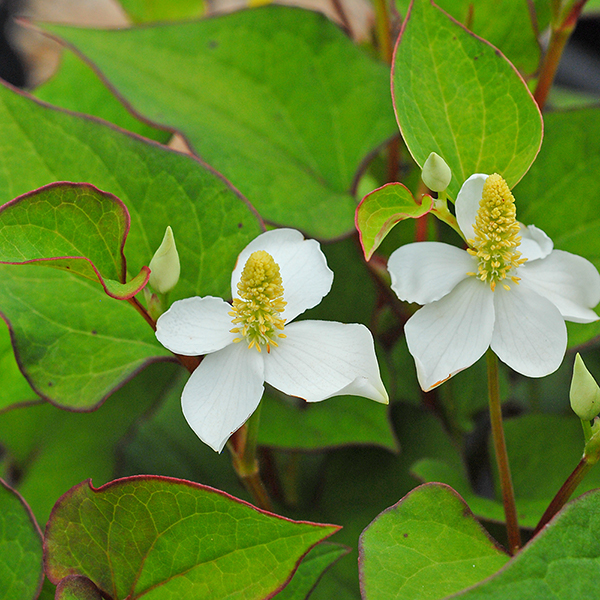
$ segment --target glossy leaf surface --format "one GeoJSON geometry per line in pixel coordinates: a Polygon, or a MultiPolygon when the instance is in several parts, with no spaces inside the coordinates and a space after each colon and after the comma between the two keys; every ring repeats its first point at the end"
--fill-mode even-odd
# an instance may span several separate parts
{"type": "Polygon", "coordinates": [[[452,180],[447,190],[454,199],[463,182],[474,173],[500,173],[512,188],[527,171],[538,152],[542,137],[542,121],[538,108],[523,81],[510,63],[491,45],[470,33],[427,0],[415,0],[404,24],[395,51],[393,69],[393,98],[398,123],[405,141],[414,159],[421,166],[432,151],[438,153],[452,169],[452,180]]]}
{"type": "Polygon", "coordinates": [[[0,592],[3,600],[34,600],[37,596],[41,587],[43,578],[42,563],[42,544],[41,533],[29,508],[21,496],[0,479],[0,592]]]}
{"type": "Polygon", "coordinates": [[[396,133],[389,97],[389,68],[365,56],[338,28],[320,14],[288,7],[270,6],[185,24],[145,27],[120,31],[98,31],[45,27],[80,50],[139,114],[182,132],[198,154],[225,175],[245,194],[265,219],[273,223],[292,226],[320,238],[337,237],[352,230],[355,204],[352,192],[358,169],[367,155],[396,133]]]}
{"type": "Polygon", "coordinates": [[[433,199],[429,196],[423,196],[421,204],[416,202],[410,190],[400,183],[390,183],[366,195],[357,209],[356,216],[356,225],[366,259],[369,260],[390,230],[400,221],[410,218],[418,218],[429,212],[433,205],[433,199]]]}
{"type": "Polygon", "coordinates": [[[215,490],[185,481],[157,477],[142,476],[116,481],[95,490],[87,482],[75,487],[57,502],[46,531],[45,565],[50,579],[55,582],[68,575],[81,574],[89,578],[105,593],[116,599],[143,597],[147,598],[196,597],[226,598],[235,595],[240,598],[264,598],[276,591],[288,580],[302,556],[314,545],[336,531],[337,527],[290,521],[262,511],[215,490]]]}
{"type": "Polygon", "coordinates": [[[118,198],[85,184],[56,183],[19,197],[0,208],[0,263],[19,264],[31,263],[61,269],[93,281],[99,281],[107,294],[118,299],[127,299],[138,293],[147,281],[151,270],[144,266],[139,276],[126,284],[126,264],[123,250],[130,225],[130,219],[126,208],[118,198]]]}
{"type": "Polygon", "coordinates": [[[483,579],[494,573],[507,562],[508,556],[498,547],[475,519],[460,496],[449,487],[441,484],[426,484],[412,491],[397,504],[378,516],[362,534],[360,545],[360,563],[363,598],[367,600],[415,599],[432,599],[443,598],[483,579]]]}

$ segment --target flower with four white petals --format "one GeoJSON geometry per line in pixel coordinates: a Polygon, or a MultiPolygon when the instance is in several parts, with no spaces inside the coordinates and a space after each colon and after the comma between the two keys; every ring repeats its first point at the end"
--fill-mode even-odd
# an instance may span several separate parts
{"type": "Polygon", "coordinates": [[[205,443],[220,452],[229,438],[255,411],[263,394],[265,381],[286,394],[302,398],[309,402],[318,402],[337,395],[358,395],[386,404],[388,396],[381,380],[372,334],[364,325],[308,320],[291,323],[298,315],[318,304],[331,288],[333,276],[317,241],[305,239],[297,230],[277,229],[259,235],[240,254],[231,279],[233,306],[217,297],[194,297],[177,301],[158,319],[156,334],[159,341],[172,352],[186,356],[207,355],[189,378],[182,395],[182,408],[189,425],[205,443]]]}
{"type": "Polygon", "coordinates": [[[388,265],[393,289],[401,300],[425,305],[406,322],[405,332],[409,350],[415,360],[419,382],[424,391],[433,389],[452,376],[476,362],[490,347],[502,361],[519,373],[531,377],[543,377],[555,371],[563,360],[567,344],[565,320],[587,324],[600,318],[593,310],[600,300],[600,275],[592,264],[580,256],[554,249],[551,239],[541,230],[532,225],[525,227],[516,221],[514,199],[505,181],[498,175],[474,174],[464,183],[456,199],[456,219],[469,247],[466,251],[447,244],[435,242],[417,242],[400,247],[390,257],[388,265]]]}

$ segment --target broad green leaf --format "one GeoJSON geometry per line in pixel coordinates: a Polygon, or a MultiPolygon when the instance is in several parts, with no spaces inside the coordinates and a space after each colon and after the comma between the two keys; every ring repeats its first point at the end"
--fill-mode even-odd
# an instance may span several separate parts
{"type": "Polygon", "coordinates": [[[358,206],[356,213],[356,227],[359,232],[361,243],[366,258],[368,261],[390,230],[399,222],[408,218],[418,218],[429,212],[433,205],[433,199],[429,196],[424,196],[420,205],[416,201],[409,189],[400,183],[390,183],[366,195],[358,206]]]}
{"type": "MultiPolygon", "coordinates": [[[[83,413],[61,410],[47,403],[16,408],[0,416],[0,446],[4,448],[4,459],[8,463],[9,473],[19,473],[18,489],[27,499],[30,506],[40,523],[45,523],[57,498],[85,478],[92,478],[96,485],[104,484],[114,478],[121,463],[122,446],[140,419],[170,392],[175,365],[165,363],[152,365],[117,391],[96,411],[83,413]]],[[[151,455],[158,451],[158,445],[150,440],[144,451],[151,455]]]]}
{"type": "Polygon", "coordinates": [[[221,492],[187,481],[149,476],[140,476],[114,481],[98,489],[85,482],[74,488],[59,500],[53,511],[46,530],[46,570],[51,581],[56,582],[68,575],[79,574],[90,578],[100,590],[114,599],[210,597],[216,600],[220,598],[264,598],[274,593],[288,581],[305,552],[337,530],[336,526],[291,521],[259,510],[221,492]]]}
{"type": "Polygon", "coordinates": [[[37,394],[59,406],[76,410],[89,410],[98,406],[117,387],[140,370],[150,362],[169,359],[172,355],[157,342],[152,330],[129,304],[106,296],[101,287],[82,278],[56,270],[34,265],[0,265],[0,276],[3,285],[0,289],[0,307],[13,332],[13,345],[17,361],[37,394]]]}
{"type": "Polygon", "coordinates": [[[261,415],[261,425],[259,433],[259,440],[261,444],[278,448],[294,450],[316,450],[351,444],[376,445],[396,452],[397,446],[388,418],[387,407],[366,399],[353,396],[343,396],[330,398],[323,402],[311,404],[297,398],[283,397],[274,392],[263,396],[261,415]]]}
{"type": "Polygon", "coordinates": [[[379,515],[362,534],[359,549],[360,553],[359,566],[361,576],[363,599],[368,600],[429,600],[440,599],[476,583],[495,573],[507,562],[509,557],[499,547],[476,520],[460,496],[451,488],[442,484],[425,484],[412,491],[399,502],[379,515]]]}
{"type": "Polygon", "coordinates": [[[76,576],[68,576],[61,580],[58,585],[56,591],[56,600],[102,600],[102,596],[96,586],[88,578],[75,575],[76,576]]]}
{"type": "Polygon", "coordinates": [[[570,503],[529,543],[501,570],[494,576],[477,586],[455,597],[463,600],[526,600],[552,598],[558,600],[575,600],[595,597],[600,573],[600,491],[594,491],[570,503]]]}
{"type": "Polygon", "coordinates": [[[302,560],[291,580],[282,591],[275,595],[276,600],[307,600],[323,573],[327,569],[342,556],[349,552],[349,548],[337,544],[321,543],[310,550],[309,552],[302,560]]]}
{"type": "MultiPolygon", "coordinates": [[[[55,181],[87,182],[123,200],[131,217],[131,226],[125,250],[130,273],[138,273],[147,264],[162,240],[166,226],[172,225],[183,269],[179,283],[171,295],[172,300],[197,295],[230,296],[230,274],[240,250],[262,230],[252,208],[217,175],[195,159],[142,140],[95,121],[42,105],[24,95],[0,86],[0,159],[5,167],[0,172],[0,202],[55,181]]],[[[90,409],[147,362],[168,355],[155,339],[149,327],[131,307],[100,294],[83,280],[79,282],[63,272],[42,273],[39,266],[0,266],[4,285],[0,289],[0,310],[13,329],[15,347],[25,373],[38,393],[63,406],[90,409]]]]}
{"type": "Polygon", "coordinates": [[[206,9],[204,0],[178,0],[174,3],[173,0],[118,0],[130,18],[136,23],[185,19],[203,16],[206,9]]]}
{"type": "Polygon", "coordinates": [[[449,164],[453,177],[447,192],[454,198],[463,182],[474,173],[500,173],[512,188],[526,172],[538,153],[542,137],[542,119],[536,104],[526,86],[514,68],[493,46],[473,35],[437,8],[428,0],[415,0],[404,24],[395,52],[393,67],[393,96],[397,119],[404,139],[414,159],[422,167],[430,152],[435,151],[449,164]]]}
{"type": "Polygon", "coordinates": [[[0,414],[12,407],[22,404],[35,402],[40,400],[36,393],[32,390],[27,381],[19,370],[13,351],[9,330],[4,321],[0,320],[0,414]]]}
{"type": "MultiPolygon", "coordinates": [[[[497,47],[522,73],[531,74],[537,70],[541,52],[540,46],[536,33],[543,30],[549,25],[549,3],[542,0],[531,3],[512,0],[479,0],[475,3],[471,0],[436,0],[437,5],[474,33],[497,47]]],[[[407,11],[411,0],[395,0],[403,16],[407,11]]]]}
{"type": "MultiPolygon", "coordinates": [[[[540,154],[527,175],[514,191],[516,202],[518,219],[526,224],[533,224],[542,229],[553,239],[555,248],[584,256],[600,269],[600,215],[597,205],[600,189],[600,109],[594,108],[563,112],[549,113],[545,116],[546,133],[540,154]]],[[[569,328],[569,341],[571,345],[585,343],[600,332],[600,324],[576,325],[569,328]]]]}
{"type": "Polygon", "coordinates": [[[126,284],[126,263],[123,251],[130,225],[129,213],[121,201],[113,195],[105,193],[87,184],[55,183],[19,197],[0,208],[0,263],[9,264],[36,263],[40,265],[61,269],[100,283],[109,296],[119,299],[131,298],[147,284],[150,272],[149,267],[143,267],[139,276],[126,284]]]}
{"type": "Polygon", "coordinates": [[[43,579],[42,548],[42,536],[38,526],[29,508],[21,496],[0,478],[0,595],[3,600],[35,600],[41,588],[43,579]]]}
{"type": "Polygon", "coordinates": [[[50,104],[81,113],[96,116],[127,130],[165,144],[171,136],[170,132],[158,129],[133,116],[108,88],[90,66],[74,53],[68,49],[64,49],[61,58],[60,66],[50,79],[32,92],[35,97],[50,104]]]}
{"type": "Polygon", "coordinates": [[[272,223],[293,226],[315,237],[332,238],[352,231],[356,204],[352,194],[359,168],[367,156],[396,133],[389,95],[389,68],[369,58],[322,14],[288,7],[270,6],[188,23],[110,31],[44,26],[47,30],[62,37],[91,60],[136,112],[155,122],[181,131],[199,156],[223,173],[256,207],[262,217],[272,223]]]}

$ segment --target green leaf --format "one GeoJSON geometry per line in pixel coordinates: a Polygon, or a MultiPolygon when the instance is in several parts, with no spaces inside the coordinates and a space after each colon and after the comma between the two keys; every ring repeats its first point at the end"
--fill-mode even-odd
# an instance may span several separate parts
{"type": "MultiPolygon", "coordinates": [[[[532,74],[537,70],[540,58],[540,46],[537,33],[544,30],[549,24],[550,13],[548,3],[543,0],[535,2],[535,11],[532,3],[518,2],[511,0],[479,0],[475,3],[471,0],[436,0],[437,5],[474,33],[499,48],[508,59],[523,73],[532,74]]],[[[407,12],[411,0],[395,0],[403,15],[407,12]]]]}
{"type": "Polygon", "coordinates": [[[559,600],[574,600],[594,597],[600,573],[600,491],[594,491],[570,503],[530,542],[500,571],[488,580],[458,596],[462,600],[524,600],[548,598],[559,600]]]}
{"type": "Polygon", "coordinates": [[[42,547],[42,536],[38,526],[28,506],[19,494],[0,479],[0,591],[3,600],[35,600],[40,592],[43,580],[42,547]]]}
{"type": "Polygon", "coordinates": [[[263,445],[286,449],[301,450],[315,450],[350,444],[378,445],[393,451],[397,451],[397,444],[388,419],[387,407],[366,399],[353,396],[343,396],[330,398],[323,402],[311,404],[300,399],[282,396],[276,392],[264,394],[261,415],[261,425],[259,433],[259,442],[263,445]]]}
{"type": "Polygon", "coordinates": [[[0,290],[0,308],[13,333],[13,344],[16,358],[37,394],[59,406],[76,410],[91,410],[100,405],[113,390],[152,361],[170,359],[171,353],[158,344],[152,330],[129,304],[107,297],[101,288],[82,278],[56,270],[34,265],[1,265],[0,276],[3,284],[0,290]]]}
{"type": "Polygon", "coordinates": [[[360,553],[359,564],[361,575],[363,598],[367,600],[414,599],[440,599],[480,581],[494,573],[508,561],[508,556],[500,549],[476,520],[462,498],[448,486],[441,484],[425,484],[412,491],[399,502],[379,515],[362,534],[359,549],[360,553]]]}
{"type": "MultiPolygon", "coordinates": [[[[18,491],[26,497],[31,508],[40,523],[45,523],[57,498],[84,479],[91,477],[96,485],[104,484],[114,478],[116,470],[121,464],[121,447],[129,437],[130,431],[142,417],[170,392],[175,365],[162,363],[151,366],[117,391],[96,411],[83,413],[61,410],[47,403],[17,408],[0,416],[0,445],[4,450],[4,458],[7,463],[9,473],[18,474],[18,491]]],[[[150,440],[143,452],[151,455],[158,450],[158,440],[154,443],[150,440]]]]}
{"type": "Polygon", "coordinates": [[[88,578],[75,575],[76,576],[68,576],[61,580],[58,585],[56,591],[56,600],[102,600],[102,596],[96,586],[88,578]]]}
{"type": "MultiPolygon", "coordinates": [[[[562,112],[548,113],[545,117],[545,137],[540,154],[527,175],[514,191],[516,202],[518,219],[526,224],[534,224],[542,229],[553,239],[555,248],[583,256],[600,269],[600,216],[597,206],[597,199],[600,194],[600,109],[594,108],[562,112]]],[[[569,326],[569,341],[571,345],[583,344],[600,333],[600,323],[569,326]]]]}
{"type": "Polygon", "coordinates": [[[430,152],[436,151],[452,169],[452,180],[447,192],[455,199],[462,182],[474,173],[500,173],[512,188],[527,171],[538,152],[542,137],[542,119],[536,104],[526,86],[514,68],[493,46],[469,32],[438,9],[428,0],[415,0],[403,26],[394,57],[393,70],[393,96],[397,119],[404,139],[414,159],[422,167],[430,152]]]}
{"type": "Polygon", "coordinates": [[[61,269],[100,283],[109,296],[119,299],[130,298],[139,292],[148,281],[150,270],[144,266],[133,284],[125,282],[126,264],[123,251],[130,224],[129,214],[121,201],[111,194],[105,193],[87,184],[54,183],[19,197],[0,208],[0,263],[9,264],[36,263],[40,265],[61,269]]]}
{"type": "Polygon", "coordinates": [[[410,190],[400,183],[390,183],[366,195],[358,206],[356,214],[356,223],[366,260],[370,259],[375,251],[392,228],[399,222],[408,218],[418,218],[428,213],[433,208],[433,198],[427,195],[423,196],[421,205],[416,202],[410,190]]]}
{"type": "Polygon", "coordinates": [[[115,481],[97,489],[84,482],[62,497],[54,508],[46,530],[46,570],[51,581],[56,582],[68,575],[79,574],[90,578],[101,591],[116,600],[143,596],[155,598],[209,596],[216,599],[236,596],[242,598],[264,598],[277,591],[290,578],[301,558],[310,548],[336,531],[338,527],[292,521],[264,512],[223,493],[191,482],[152,476],[140,476],[115,481]]]}
{"type": "Polygon", "coordinates": [[[170,0],[118,0],[130,18],[136,23],[185,19],[199,17],[203,15],[206,9],[204,0],[177,0],[177,3],[170,0]]]}
{"type": "Polygon", "coordinates": [[[277,600],[307,600],[320,578],[327,569],[342,556],[348,553],[350,549],[342,545],[327,543],[321,543],[310,550],[309,552],[302,560],[291,580],[284,588],[284,589],[274,596],[277,600]]]}
{"type": "Polygon", "coordinates": [[[73,111],[99,117],[124,129],[157,141],[165,144],[171,136],[170,132],[156,128],[133,116],[108,88],[90,66],[74,53],[64,48],[59,67],[50,79],[32,92],[35,97],[50,104],[73,111]]]}
{"type": "MultiPolygon", "coordinates": [[[[9,200],[23,193],[55,181],[85,181],[121,199],[130,213],[131,225],[126,248],[129,272],[137,273],[148,263],[161,242],[167,225],[171,225],[178,245],[182,269],[180,281],[171,294],[172,300],[195,295],[212,295],[226,297],[230,295],[230,275],[240,250],[262,230],[256,215],[243,199],[215,173],[194,159],[88,119],[43,105],[0,85],[0,152],[5,168],[0,171],[0,201],[9,200]]],[[[36,392],[63,406],[91,409],[119,385],[149,361],[170,356],[155,339],[151,330],[131,306],[113,300],[84,280],[77,281],[67,273],[28,265],[0,266],[3,284],[0,290],[0,310],[13,330],[15,348],[24,371],[36,392]]]]}
{"type": "Polygon", "coordinates": [[[355,202],[353,191],[358,171],[366,157],[396,132],[389,96],[389,68],[367,57],[332,23],[321,14],[289,7],[269,6],[187,23],[109,31],[46,26],[47,30],[62,37],[91,60],[138,114],[182,132],[198,154],[233,182],[269,222],[296,227],[315,237],[334,238],[353,229],[355,202]]]}
{"type": "Polygon", "coordinates": [[[7,410],[18,405],[40,401],[39,397],[33,391],[19,369],[13,351],[9,330],[5,323],[0,318],[0,369],[2,385],[0,387],[0,414],[7,410]]]}

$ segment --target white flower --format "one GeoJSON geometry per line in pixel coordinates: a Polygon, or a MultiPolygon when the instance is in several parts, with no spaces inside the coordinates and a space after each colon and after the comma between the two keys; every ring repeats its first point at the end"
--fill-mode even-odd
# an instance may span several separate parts
{"type": "Polygon", "coordinates": [[[391,255],[388,265],[393,289],[400,299],[425,305],[412,316],[404,326],[409,349],[415,360],[420,385],[426,391],[434,388],[455,374],[476,362],[490,346],[502,361],[521,374],[531,377],[541,377],[552,373],[560,366],[566,350],[567,336],[564,320],[587,323],[600,319],[592,309],[600,302],[600,274],[590,262],[579,256],[553,249],[553,243],[544,232],[533,226],[525,227],[516,221],[513,196],[500,175],[474,174],[463,184],[456,201],[456,218],[469,246],[467,251],[443,243],[431,242],[412,243],[399,248],[391,255]]]}
{"type": "Polygon", "coordinates": [[[333,276],[317,241],[304,239],[300,232],[289,229],[278,229],[261,234],[241,252],[231,278],[233,306],[216,297],[195,297],[175,302],[158,320],[156,336],[163,345],[174,353],[191,356],[206,355],[185,386],[182,397],[183,412],[190,426],[205,443],[220,453],[228,439],[252,414],[260,402],[266,382],[286,394],[303,398],[310,402],[318,402],[333,396],[346,394],[362,396],[387,404],[388,397],[380,376],[371,333],[364,325],[321,321],[290,322],[306,310],[317,305],[331,288],[333,276]]]}

